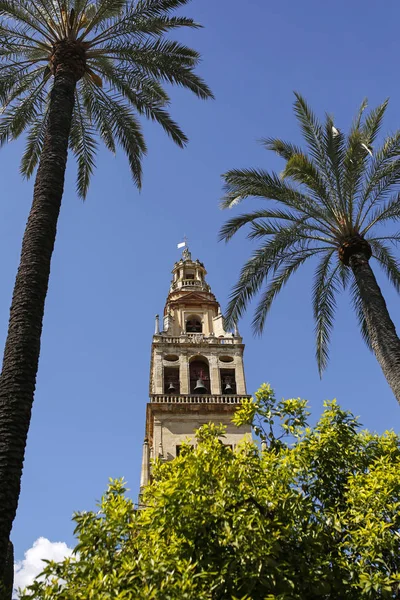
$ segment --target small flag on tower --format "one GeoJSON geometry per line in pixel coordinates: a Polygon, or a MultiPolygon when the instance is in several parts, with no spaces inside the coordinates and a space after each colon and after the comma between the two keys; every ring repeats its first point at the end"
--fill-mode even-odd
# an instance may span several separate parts
{"type": "Polygon", "coordinates": [[[177,244],[177,248],[179,249],[186,246],[186,242],[182,242],[177,244]]]}

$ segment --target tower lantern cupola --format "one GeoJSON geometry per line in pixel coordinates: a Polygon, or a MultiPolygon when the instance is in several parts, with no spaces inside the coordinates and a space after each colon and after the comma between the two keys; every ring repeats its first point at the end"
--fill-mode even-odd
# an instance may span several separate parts
{"type": "MultiPolygon", "coordinates": [[[[250,426],[236,427],[230,422],[236,408],[247,395],[243,363],[244,346],[236,326],[234,333],[225,331],[223,317],[219,305],[206,280],[207,271],[199,259],[193,260],[189,248],[184,248],[181,259],[172,268],[172,279],[165,306],[161,332],[157,321],[151,349],[150,388],[150,401],[147,406],[146,421],[146,441],[142,451],[156,457],[159,446],[163,448],[163,459],[176,458],[181,444],[201,425],[210,421],[227,425],[227,436],[223,442],[233,446],[246,435],[250,435],[250,426]]],[[[142,486],[150,479],[150,466],[141,476],[142,486]]],[[[150,461],[144,456],[143,465],[149,465],[150,461]]]]}

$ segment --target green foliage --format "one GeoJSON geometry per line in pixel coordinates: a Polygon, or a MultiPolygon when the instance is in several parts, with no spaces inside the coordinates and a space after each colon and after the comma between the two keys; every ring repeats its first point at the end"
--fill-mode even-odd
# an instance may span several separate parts
{"type": "Polygon", "coordinates": [[[250,302],[257,294],[262,293],[254,315],[253,324],[255,332],[261,333],[273,302],[293,274],[309,259],[317,259],[312,295],[316,335],[316,356],[320,373],[325,369],[329,356],[329,344],[334,321],[337,293],[350,288],[353,304],[364,340],[370,345],[370,339],[353,273],[339,259],[338,251],[344,242],[358,235],[369,242],[373,256],[397,291],[400,291],[400,266],[392,252],[392,246],[398,244],[400,233],[387,231],[387,224],[400,220],[400,131],[386,137],[380,146],[376,141],[387,106],[387,101],[365,115],[367,103],[363,102],[347,135],[335,127],[333,119],[329,114],[321,124],[301,95],[295,93],[294,111],[305,142],[304,148],[279,139],[269,138],[262,140],[265,148],[275,153],[286,162],[280,174],[259,169],[233,169],[224,174],[225,192],[222,208],[232,208],[247,198],[257,198],[268,201],[268,206],[229,219],[221,229],[220,238],[228,242],[242,227],[248,228],[248,238],[258,240],[260,245],[242,268],[238,281],[233,289],[226,316],[227,326],[231,326],[240,319],[250,302]]]}
{"type": "Polygon", "coordinates": [[[272,447],[282,446],[281,440],[287,436],[291,435],[298,437],[305,426],[310,413],[306,410],[307,406],[307,401],[299,398],[295,399],[283,399],[277,403],[273,390],[269,384],[264,383],[255,394],[255,399],[245,399],[237,410],[233,418],[233,422],[238,426],[249,424],[253,427],[255,434],[259,436],[263,443],[267,443],[272,447]],[[279,434],[277,437],[274,428],[278,422],[279,426],[279,434]]]}
{"type": "Polygon", "coordinates": [[[154,480],[143,493],[141,510],[135,509],[122,481],[112,481],[96,512],[75,514],[78,543],[75,556],[59,564],[49,563],[44,570],[44,582],[37,581],[22,596],[23,600],[135,599],[180,600],[260,600],[368,600],[399,598],[400,591],[400,439],[392,431],[379,435],[360,430],[357,419],[334,401],[325,403],[325,410],[314,428],[307,424],[306,402],[299,399],[277,401],[270,387],[264,384],[251,402],[244,403],[235,416],[236,424],[252,423],[265,443],[261,452],[253,442],[245,441],[234,451],[223,444],[224,427],[212,424],[202,426],[197,433],[197,446],[189,451],[189,444],[174,461],[154,463],[154,480]]]}
{"type": "Polygon", "coordinates": [[[82,198],[86,196],[95,163],[98,140],[102,140],[110,151],[115,152],[116,144],[120,145],[127,156],[135,184],[141,186],[141,160],[147,150],[138,117],[142,115],[160,124],[173,141],[182,148],[188,142],[187,137],[167,112],[171,100],[163,86],[166,83],[186,88],[202,99],[213,97],[206,83],[193,72],[201,57],[196,51],[165,37],[171,31],[182,27],[195,29],[200,26],[190,18],[170,14],[191,0],[56,0],[0,0],[0,100],[2,116],[0,122],[0,145],[17,138],[27,129],[28,135],[26,149],[21,161],[21,172],[29,178],[38,164],[44,141],[50,94],[52,87],[54,50],[65,41],[84,50],[85,73],[78,76],[70,145],[78,165],[77,189],[82,198]]]}

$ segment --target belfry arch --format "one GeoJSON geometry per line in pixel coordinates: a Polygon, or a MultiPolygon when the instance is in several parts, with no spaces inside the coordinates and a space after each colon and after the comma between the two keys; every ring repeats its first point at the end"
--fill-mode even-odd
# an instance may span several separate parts
{"type": "Polygon", "coordinates": [[[186,318],[185,331],[187,333],[202,333],[203,329],[201,316],[197,315],[191,315],[186,318]]]}
{"type": "Polygon", "coordinates": [[[189,364],[189,368],[190,394],[210,394],[211,392],[210,371],[208,359],[203,356],[195,356],[190,359],[189,364]]]}

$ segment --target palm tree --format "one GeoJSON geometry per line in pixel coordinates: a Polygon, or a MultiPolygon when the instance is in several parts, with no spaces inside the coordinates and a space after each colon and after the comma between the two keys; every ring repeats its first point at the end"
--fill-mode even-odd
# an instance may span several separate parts
{"type": "Polygon", "coordinates": [[[118,144],[126,153],[135,185],[141,186],[141,163],[146,147],[138,118],[142,115],[159,123],[178,146],[184,147],[188,139],[168,113],[169,98],[164,84],[177,85],[188,89],[203,100],[212,97],[209,87],[193,72],[201,57],[195,51],[165,36],[174,29],[200,27],[191,18],[171,14],[191,0],[0,0],[0,100],[2,107],[0,123],[0,145],[27,130],[27,142],[21,165],[21,172],[28,178],[38,165],[32,206],[23,240],[21,259],[15,285],[0,382],[0,580],[4,569],[8,540],[18,501],[25,446],[30,419],[38,363],[44,306],[63,190],[68,148],[75,155],[78,165],[77,192],[85,198],[93,170],[99,139],[114,153],[118,144]]]}
{"type": "Polygon", "coordinates": [[[400,268],[390,246],[400,241],[400,232],[392,233],[383,227],[400,218],[400,131],[386,138],[380,147],[374,147],[387,105],[387,101],[365,116],[366,100],[362,105],[347,136],[335,126],[333,118],[327,115],[323,124],[318,120],[302,97],[295,93],[294,111],[305,140],[305,148],[274,138],[263,139],[263,145],[287,161],[281,175],[258,169],[230,170],[225,175],[225,194],[222,204],[223,208],[231,208],[247,197],[257,197],[270,201],[268,207],[232,218],[222,226],[220,237],[227,241],[244,226],[250,224],[249,238],[262,242],[242,268],[238,282],[232,292],[227,312],[227,324],[231,325],[241,317],[249,302],[265,285],[253,319],[254,331],[261,333],[271,304],[291,276],[307,259],[317,258],[313,290],[313,308],[316,325],[316,354],[320,375],[327,365],[329,340],[334,320],[337,292],[349,288],[363,338],[373,350],[396,397],[400,403],[400,341],[370,264],[371,257],[379,264],[396,290],[400,292],[400,268]]]}

